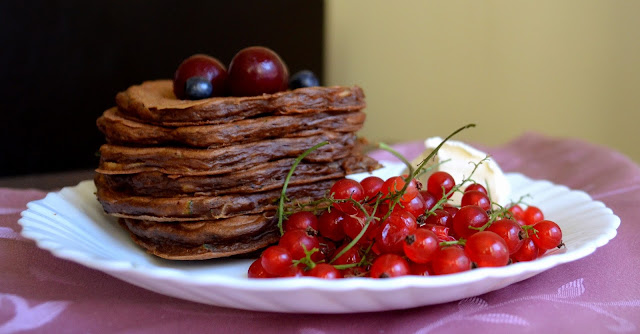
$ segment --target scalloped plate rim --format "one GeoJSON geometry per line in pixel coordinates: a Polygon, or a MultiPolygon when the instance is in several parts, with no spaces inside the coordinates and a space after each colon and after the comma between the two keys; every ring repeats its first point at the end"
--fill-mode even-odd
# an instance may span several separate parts
{"type": "MultiPolygon", "coordinates": [[[[500,268],[481,268],[458,274],[431,277],[407,276],[389,279],[383,281],[366,278],[354,278],[335,281],[329,281],[312,278],[287,278],[254,280],[218,274],[194,275],[179,268],[152,267],[121,259],[108,259],[76,249],[71,249],[44,234],[33,231],[33,219],[24,215],[33,210],[38,206],[42,206],[54,196],[69,200],[64,196],[68,193],[77,194],[84,181],[73,187],[66,187],[57,192],[49,193],[45,198],[28,203],[27,210],[23,211],[19,223],[23,228],[21,232],[24,237],[34,240],[40,248],[46,249],[58,257],[76,262],[130,282],[130,280],[121,277],[132,273],[140,280],[164,281],[174,283],[178,282],[191,287],[222,288],[231,288],[244,291],[286,291],[300,289],[307,289],[338,292],[356,289],[373,291],[386,290],[398,290],[408,288],[432,288],[456,286],[493,278],[509,278],[515,275],[532,276],[561,264],[574,261],[590,255],[598,248],[605,245],[616,236],[621,221],[603,202],[593,200],[585,191],[571,189],[563,185],[558,185],[546,180],[533,180],[520,173],[508,173],[511,182],[516,181],[530,183],[541,182],[550,187],[559,187],[564,192],[585,194],[589,201],[601,206],[602,212],[598,211],[598,218],[606,216],[610,219],[605,232],[582,247],[560,254],[547,256],[532,262],[518,263],[500,268]]],[[[131,283],[144,287],[140,283],[131,283]]],[[[223,265],[218,263],[213,266],[223,265]]]]}

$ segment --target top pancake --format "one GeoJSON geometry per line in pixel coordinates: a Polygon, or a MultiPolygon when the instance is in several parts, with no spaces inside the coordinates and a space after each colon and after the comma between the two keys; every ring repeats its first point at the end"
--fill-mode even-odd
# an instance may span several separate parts
{"type": "Polygon", "coordinates": [[[175,126],[215,124],[252,117],[265,114],[298,114],[325,111],[357,111],[362,109],[366,106],[362,89],[356,86],[352,87],[335,86],[331,87],[310,87],[257,96],[243,97],[216,97],[199,100],[181,100],[176,98],[173,92],[171,80],[146,81],[140,85],[131,86],[126,91],[118,93],[116,97],[116,102],[120,111],[124,114],[149,123],[170,126],[175,126]]]}

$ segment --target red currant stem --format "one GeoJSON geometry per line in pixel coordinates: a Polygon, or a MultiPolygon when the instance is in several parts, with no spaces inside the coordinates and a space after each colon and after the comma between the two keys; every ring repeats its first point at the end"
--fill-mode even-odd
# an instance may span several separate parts
{"type": "Polygon", "coordinates": [[[422,170],[429,160],[433,158],[444,144],[447,141],[460,132],[468,128],[475,127],[475,124],[471,123],[456,130],[445,138],[429,155],[418,164],[417,168],[414,169],[410,162],[398,152],[384,143],[380,143],[379,147],[389,152],[400,159],[404,163],[405,163],[410,172],[405,181],[404,187],[399,191],[393,194],[390,201],[389,210],[383,219],[383,220],[389,217],[396,204],[400,202],[400,199],[404,194],[409,185],[411,180],[415,178],[416,171],[422,170]]]}
{"type": "Polygon", "coordinates": [[[395,207],[395,205],[399,203],[399,199],[401,196],[401,195],[396,198],[395,196],[391,196],[389,208],[387,213],[383,216],[382,221],[386,220],[391,214],[393,211],[395,207]]]}
{"type": "Polygon", "coordinates": [[[538,231],[531,225],[522,225],[521,228],[525,231],[526,237],[527,238],[529,238],[530,237],[529,232],[530,232],[537,236],[538,231]]]}
{"type": "Polygon", "coordinates": [[[435,210],[438,209],[442,209],[444,203],[448,201],[448,199],[447,194],[444,194],[429,211],[426,212],[427,215],[435,215],[435,210]]]}
{"type": "Polygon", "coordinates": [[[466,240],[462,238],[459,239],[454,241],[444,241],[439,243],[440,248],[444,247],[456,245],[465,246],[466,242],[466,240]]]}
{"type": "MultiPolygon", "coordinates": [[[[428,162],[430,160],[436,155],[439,150],[444,144],[447,141],[460,132],[468,128],[475,127],[475,124],[471,123],[464,126],[456,130],[444,139],[426,158],[421,161],[416,169],[416,170],[420,170],[424,168],[424,167],[428,162]]],[[[414,178],[414,175],[410,175],[410,177],[414,178]]]]}
{"type": "Polygon", "coordinates": [[[524,196],[523,194],[515,204],[524,204],[526,205],[525,201],[524,203],[524,198],[529,197],[533,197],[529,194],[525,194],[524,196]]]}
{"type": "Polygon", "coordinates": [[[495,210],[492,212],[490,220],[493,221],[497,220],[499,218],[503,218],[510,219],[515,221],[516,219],[514,215],[509,211],[509,207],[512,206],[522,204],[524,198],[530,196],[529,194],[520,197],[518,201],[514,203],[510,203],[507,207],[502,206],[498,203],[494,202],[491,202],[493,206],[497,206],[499,210],[495,210]]]}
{"type": "Polygon", "coordinates": [[[351,264],[333,265],[333,267],[339,270],[347,269],[349,268],[356,267],[360,264],[358,263],[351,263],[351,264]]]}
{"type": "Polygon", "coordinates": [[[369,253],[374,243],[370,243],[367,249],[365,250],[361,260],[357,263],[348,264],[340,265],[333,265],[335,268],[341,270],[364,265],[368,261],[367,256],[369,253]]]}
{"type": "Polygon", "coordinates": [[[423,167],[422,169],[418,170],[416,170],[416,174],[415,177],[418,178],[423,175],[428,173],[441,165],[442,165],[447,162],[451,161],[451,159],[445,159],[447,160],[440,161],[437,163],[426,168],[423,167]]]}
{"type": "Polygon", "coordinates": [[[515,203],[512,202],[510,206],[513,206],[522,204],[529,205],[523,200],[526,198],[532,196],[529,194],[524,194],[526,195],[522,195],[515,203]]]}
{"type": "Polygon", "coordinates": [[[476,230],[479,231],[483,231],[491,225],[495,220],[489,219],[485,224],[479,227],[469,226],[467,227],[470,229],[476,230]]]}
{"type": "MultiPolygon", "coordinates": [[[[489,183],[487,179],[485,179],[485,184],[484,186],[487,192],[487,196],[489,200],[490,206],[490,210],[493,211],[493,207],[496,206],[503,208],[497,203],[493,202],[493,200],[491,194],[491,189],[489,185],[489,183]]],[[[489,156],[486,157],[489,158],[489,156]]]]}
{"type": "Polygon", "coordinates": [[[369,244],[366,250],[365,250],[361,260],[359,263],[359,265],[363,265],[367,263],[368,262],[368,258],[367,257],[369,254],[372,248],[374,243],[373,242],[369,244]]]}
{"type": "Polygon", "coordinates": [[[375,199],[375,203],[376,202],[380,201],[383,196],[382,193],[377,193],[376,197],[371,199],[366,198],[364,202],[370,203],[371,202],[375,199]]]}
{"type": "Polygon", "coordinates": [[[409,171],[409,176],[410,178],[413,174],[414,176],[415,171],[413,167],[409,161],[401,154],[386,144],[381,142],[380,144],[379,142],[379,148],[389,152],[400,160],[408,167],[409,171]]]}
{"type": "Polygon", "coordinates": [[[483,159],[476,163],[477,162],[470,161],[469,163],[474,165],[474,167],[468,176],[461,181],[461,183],[450,192],[451,194],[455,191],[462,191],[458,189],[460,189],[462,185],[468,182],[475,182],[472,178],[472,177],[475,173],[479,167],[479,166],[483,164],[484,162],[489,160],[489,156],[488,155],[483,158],[483,159]]]}
{"type": "Polygon", "coordinates": [[[319,213],[323,210],[330,206],[332,203],[337,201],[328,198],[322,198],[317,200],[305,203],[296,203],[292,205],[286,206],[285,207],[284,215],[287,216],[299,211],[308,211],[313,213],[317,215],[319,213]]]}
{"type": "MultiPolygon", "coordinates": [[[[319,249],[314,247],[313,249],[309,250],[307,250],[305,245],[302,244],[303,251],[305,252],[305,257],[298,260],[293,260],[293,265],[304,264],[308,270],[313,269],[317,264],[316,262],[311,259],[311,255],[319,251],[319,249]]],[[[321,263],[322,261],[318,262],[321,263]]]]}
{"type": "MultiPolygon", "coordinates": [[[[364,213],[366,218],[365,223],[362,229],[356,237],[345,247],[337,254],[333,258],[329,263],[332,263],[353,247],[362,237],[366,232],[371,222],[375,217],[375,213],[378,207],[379,201],[376,201],[372,211],[372,214],[368,214],[366,210],[362,205],[362,204],[355,200],[351,199],[352,202],[357,205],[360,210],[364,213]]],[[[351,216],[356,219],[361,219],[355,216],[351,216]]]]}
{"type": "Polygon", "coordinates": [[[279,200],[278,213],[278,221],[277,225],[280,232],[280,236],[284,234],[283,226],[284,206],[285,201],[287,200],[286,195],[286,190],[289,182],[296,168],[301,161],[308,155],[319,148],[328,144],[328,141],[324,141],[318,144],[317,144],[304,152],[299,156],[295,160],[290,170],[285,179],[279,200]]]}

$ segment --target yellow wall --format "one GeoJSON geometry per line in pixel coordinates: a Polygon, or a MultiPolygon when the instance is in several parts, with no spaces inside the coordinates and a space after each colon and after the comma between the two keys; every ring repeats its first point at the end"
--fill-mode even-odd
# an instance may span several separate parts
{"type": "Polygon", "coordinates": [[[366,91],[368,118],[365,127],[360,133],[371,140],[393,142],[445,135],[465,123],[478,123],[477,127],[456,138],[491,145],[499,145],[529,130],[555,136],[576,137],[614,148],[640,163],[640,1],[594,0],[477,1],[363,0],[327,0],[326,49],[326,84],[358,84],[366,91]]]}

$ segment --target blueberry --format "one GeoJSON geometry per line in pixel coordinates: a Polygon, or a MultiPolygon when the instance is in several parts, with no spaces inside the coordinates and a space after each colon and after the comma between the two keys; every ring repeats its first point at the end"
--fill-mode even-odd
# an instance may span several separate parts
{"type": "Polygon", "coordinates": [[[308,70],[303,70],[294,74],[291,78],[289,82],[289,88],[294,89],[306,87],[319,86],[319,82],[317,78],[314,73],[308,70]]]}
{"type": "Polygon", "coordinates": [[[206,98],[211,97],[213,89],[210,81],[203,77],[195,76],[186,80],[185,87],[185,97],[190,100],[197,100],[206,98]]]}

